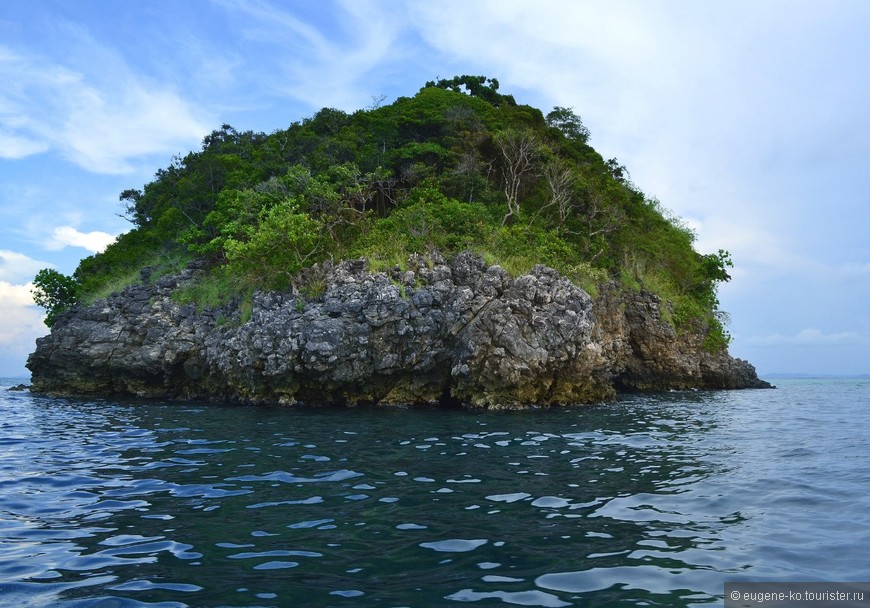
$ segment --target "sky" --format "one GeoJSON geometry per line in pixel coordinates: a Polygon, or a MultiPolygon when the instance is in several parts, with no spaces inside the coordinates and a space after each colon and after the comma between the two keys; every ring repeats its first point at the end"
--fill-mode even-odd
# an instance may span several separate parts
{"type": "Polygon", "coordinates": [[[762,376],[780,373],[870,374],[870,48],[870,3],[862,0],[801,1],[584,0],[148,0],[3,0],[0,4],[0,308],[0,376],[28,376],[24,361],[47,329],[30,295],[32,277],[43,267],[71,274],[81,259],[99,251],[132,226],[121,217],[120,191],[143,186],[176,155],[200,148],[203,137],[226,122],[239,130],[273,132],[328,106],[350,111],[412,95],[428,80],[472,73],[499,79],[500,91],[546,112],[556,106],[573,108],[591,133],[590,143],[606,158],[618,158],[637,187],[682,218],[697,232],[696,248],[704,254],[726,248],[735,262],[731,281],[719,289],[721,308],[731,315],[732,355],[752,361],[762,376]]]}

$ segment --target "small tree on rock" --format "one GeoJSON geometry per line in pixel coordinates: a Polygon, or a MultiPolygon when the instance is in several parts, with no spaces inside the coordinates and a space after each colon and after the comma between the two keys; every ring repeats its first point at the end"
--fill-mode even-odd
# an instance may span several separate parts
{"type": "Polygon", "coordinates": [[[58,315],[75,305],[78,300],[78,283],[72,278],[52,269],[41,269],[34,278],[32,293],[35,303],[48,311],[44,322],[48,327],[52,327],[58,315]]]}

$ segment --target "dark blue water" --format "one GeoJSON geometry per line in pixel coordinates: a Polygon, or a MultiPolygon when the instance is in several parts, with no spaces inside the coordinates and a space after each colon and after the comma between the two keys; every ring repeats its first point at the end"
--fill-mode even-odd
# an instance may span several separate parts
{"type": "Polygon", "coordinates": [[[633,397],[598,407],[489,414],[409,409],[304,410],[129,402],[59,400],[0,390],[0,605],[21,607],[232,606],[694,606],[722,604],[723,581],[870,581],[870,380],[801,380],[783,381],[775,391],[687,392],[633,397]]]}

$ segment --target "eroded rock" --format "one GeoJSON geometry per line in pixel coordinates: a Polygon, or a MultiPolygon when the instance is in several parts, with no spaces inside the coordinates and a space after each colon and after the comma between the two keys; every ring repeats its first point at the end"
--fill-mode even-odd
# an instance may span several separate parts
{"type": "Polygon", "coordinates": [[[260,403],[425,404],[454,403],[491,408],[587,403],[613,398],[618,390],[661,390],[675,388],[743,388],[764,386],[749,363],[703,350],[704,327],[680,335],[660,317],[662,303],[649,293],[627,294],[607,285],[596,300],[551,269],[541,266],[513,280],[506,271],[470,254],[461,254],[449,263],[438,256],[411,258],[409,268],[371,274],[362,259],[323,269],[325,293],[310,300],[295,292],[255,294],[250,319],[241,325],[235,309],[197,311],[193,306],[176,304],[170,296],[177,287],[195,278],[196,269],[134,286],[86,308],[77,308],[59,317],[50,335],[40,339],[28,362],[34,391],[68,395],[83,394],[130,395],[176,399],[205,399],[260,403]]]}

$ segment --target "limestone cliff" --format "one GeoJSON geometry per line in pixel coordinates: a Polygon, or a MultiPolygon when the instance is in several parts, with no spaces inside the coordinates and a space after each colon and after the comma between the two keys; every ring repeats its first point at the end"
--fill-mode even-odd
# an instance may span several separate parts
{"type": "Polygon", "coordinates": [[[320,269],[325,290],[318,298],[306,299],[294,292],[255,294],[250,318],[242,323],[237,305],[203,311],[173,302],[172,293],[199,272],[193,268],[149,283],[147,279],[89,307],[75,309],[62,315],[28,360],[34,391],[65,395],[94,394],[237,401],[246,403],[453,404],[491,408],[588,403],[612,398],[620,391],[684,388],[758,388],[770,386],[757,378],[754,367],[723,352],[711,353],[703,348],[704,328],[678,333],[660,315],[664,304],[651,294],[620,291],[615,285],[603,286],[596,300],[551,269],[541,266],[513,280],[506,271],[470,254],[461,254],[449,263],[437,256],[411,259],[408,271],[370,273],[362,259],[320,269]]]}

